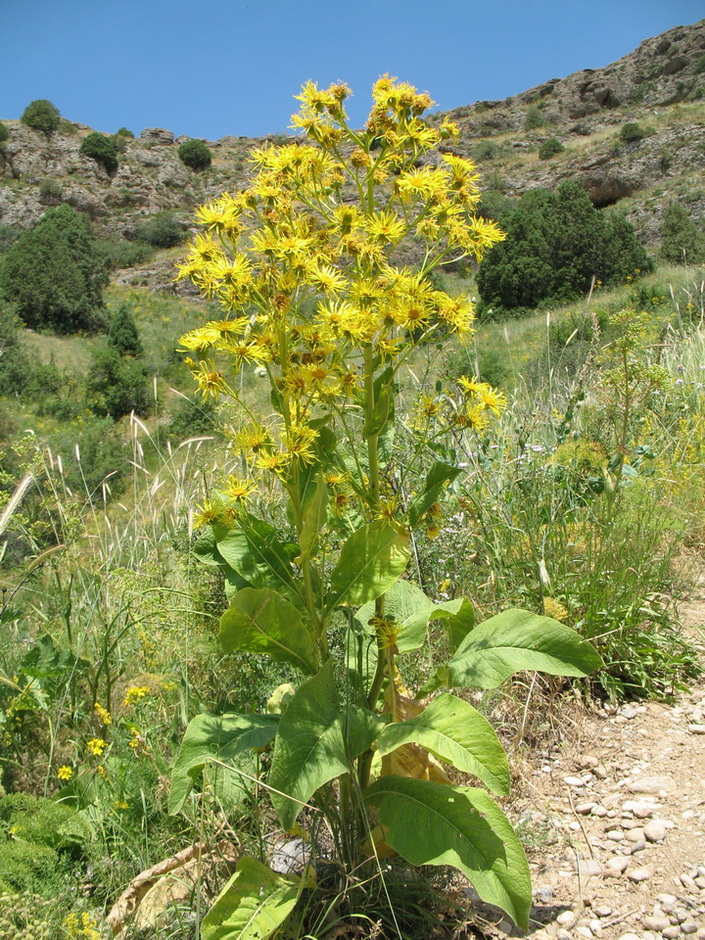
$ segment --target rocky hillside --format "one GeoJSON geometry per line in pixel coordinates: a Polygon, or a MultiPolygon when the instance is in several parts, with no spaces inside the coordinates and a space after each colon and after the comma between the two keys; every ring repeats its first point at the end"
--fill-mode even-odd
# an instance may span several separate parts
{"type": "MultiPolygon", "coordinates": [[[[461,137],[451,149],[474,158],[481,167],[484,187],[512,196],[538,186],[553,187],[566,178],[579,178],[597,206],[620,205],[650,248],[658,244],[665,205],[674,198],[686,206],[694,219],[705,221],[705,20],[692,26],[675,28],[640,45],[634,52],[601,70],[583,70],[563,79],[553,79],[522,94],[499,101],[482,101],[450,112],[461,128],[461,137]],[[539,159],[541,144],[553,138],[564,148],[549,159],[539,159]]],[[[3,116],[10,137],[0,145],[0,226],[30,227],[50,205],[66,202],[89,215],[101,233],[133,240],[148,217],[170,209],[189,226],[193,206],[237,186],[247,177],[249,150],[267,140],[229,136],[208,144],[213,154],[213,166],[196,174],[179,160],[177,144],[184,140],[163,129],[145,129],[138,138],[119,137],[119,168],[110,175],[102,165],[79,153],[80,144],[91,128],[66,121],[50,137],[3,116]]],[[[164,283],[171,278],[172,266],[163,265],[164,283]]],[[[159,266],[150,272],[160,281],[159,266]]]]}

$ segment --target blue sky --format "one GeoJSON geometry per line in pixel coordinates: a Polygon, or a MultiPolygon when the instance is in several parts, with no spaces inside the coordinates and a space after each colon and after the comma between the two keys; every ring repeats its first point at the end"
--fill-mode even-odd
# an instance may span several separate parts
{"type": "Polygon", "coordinates": [[[503,98],[555,77],[563,77],[580,69],[601,67],[632,51],[641,41],[677,25],[693,24],[705,15],[703,0],[484,0],[345,0],[111,0],[0,0],[3,48],[0,58],[0,119],[17,118],[32,99],[49,98],[66,117],[107,133],[124,126],[139,134],[144,127],[165,127],[177,133],[214,140],[227,134],[253,136],[284,132],[297,105],[291,98],[308,78],[324,86],[339,79],[348,83],[355,94],[349,109],[353,123],[360,126],[369,110],[369,87],[385,71],[428,91],[443,111],[482,99],[503,98]]]}

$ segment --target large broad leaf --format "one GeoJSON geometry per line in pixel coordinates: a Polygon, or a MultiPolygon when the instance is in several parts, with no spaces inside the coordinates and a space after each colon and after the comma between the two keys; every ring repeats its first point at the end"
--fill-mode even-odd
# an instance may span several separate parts
{"type": "Polygon", "coordinates": [[[229,881],[202,922],[201,929],[201,940],[269,940],[289,915],[297,902],[300,889],[300,880],[278,874],[255,859],[243,857],[238,863],[236,872],[229,881]]]}
{"type": "Polygon", "coordinates": [[[468,633],[474,628],[476,621],[474,607],[468,599],[462,597],[437,604],[429,620],[443,620],[448,630],[448,635],[451,651],[455,651],[468,633]]]}
{"type": "Polygon", "coordinates": [[[404,721],[388,724],[382,732],[376,742],[376,749],[383,756],[404,745],[418,744],[438,758],[451,764],[463,772],[475,774],[492,792],[502,795],[508,794],[510,783],[509,768],[505,752],[490,723],[470,704],[450,694],[442,694],[416,716],[404,721]]]}
{"type": "Polygon", "coordinates": [[[529,868],[522,846],[503,812],[484,790],[477,788],[452,786],[400,776],[386,776],[376,781],[365,793],[365,801],[379,806],[378,820],[384,830],[386,843],[413,865],[453,865],[465,873],[483,900],[504,909],[521,929],[526,930],[531,902],[531,885],[529,868]]]}
{"type": "Polygon", "coordinates": [[[458,476],[461,471],[460,469],[437,460],[430,468],[422,490],[409,506],[409,519],[412,526],[417,524],[420,519],[434,503],[438,501],[447,485],[458,476]]]}
{"type": "MultiPolygon", "coordinates": [[[[430,621],[443,620],[448,630],[451,649],[455,650],[475,623],[474,609],[470,601],[464,598],[460,598],[436,604],[432,601],[414,584],[408,581],[398,580],[385,594],[384,616],[396,621],[398,630],[396,648],[398,653],[410,652],[423,646],[427,639],[427,628],[430,621]]],[[[368,623],[375,613],[375,604],[370,602],[360,607],[354,617],[364,629],[368,629],[368,623]]]]}
{"type": "Polygon", "coordinates": [[[292,827],[302,807],[319,788],[334,778],[349,771],[352,760],[368,748],[378,733],[382,720],[366,709],[340,705],[330,659],[317,675],[308,680],[298,689],[282,716],[277,733],[268,784],[276,791],[270,795],[284,830],[292,827]]]}
{"type": "Polygon", "coordinates": [[[208,760],[213,759],[226,762],[251,749],[261,750],[271,742],[276,732],[279,716],[269,715],[262,716],[245,714],[229,713],[218,716],[205,714],[197,716],[189,723],[177,755],[172,774],[172,781],[169,796],[169,813],[174,814],[179,812],[208,760]]]}
{"type": "Polygon", "coordinates": [[[587,676],[602,665],[602,660],[594,648],[573,629],[551,618],[538,615],[526,610],[510,609],[493,617],[472,629],[462,642],[448,664],[439,670],[424,691],[441,686],[490,689],[498,686],[511,675],[521,670],[540,671],[553,675],[579,677],[587,676]]]}
{"type": "Polygon", "coordinates": [[[359,528],[344,544],[338,562],[331,575],[331,588],[326,600],[326,609],[330,610],[339,605],[360,606],[385,593],[404,571],[410,556],[407,533],[381,520],[359,528]]]}
{"type": "Polygon", "coordinates": [[[225,652],[241,651],[268,655],[274,661],[287,662],[310,674],[316,673],[318,665],[318,651],[315,639],[308,623],[304,621],[296,607],[274,590],[247,588],[235,594],[220,621],[220,641],[225,652]]]}
{"type": "Polygon", "coordinates": [[[280,542],[273,527],[249,514],[243,514],[232,529],[219,526],[213,526],[218,551],[226,563],[232,568],[248,583],[257,588],[271,588],[294,599],[300,599],[301,595],[298,579],[291,564],[291,553],[286,545],[280,542]]]}

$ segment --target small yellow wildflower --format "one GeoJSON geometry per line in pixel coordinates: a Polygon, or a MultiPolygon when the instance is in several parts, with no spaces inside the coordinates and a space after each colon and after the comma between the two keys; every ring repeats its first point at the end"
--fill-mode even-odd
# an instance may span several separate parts
{"type": "Polygon", "coordinates": [[[223,491],[225,496],[238,502],[242,502],[256,490],[256,485],[253,481],[239,478],[229,474],[226,485],[223,491]]]}
{"type": "Polygon", "coordinates": [[[71,766],[67,765],[63,765],[57,769],[57,777],[61,780],[67,782],[73,777],[73,770],[71,766]]]}
{"type": "Polygon", "coordinates": [[[100,718],[103,725],[106,726],[110,725],[112,722],[112,717],[109,711],[102,706],[98,703],[94,704],[94,708],[100,718]]]}
{"type": "Polygon", "coordinates": [[[126,690],[123,703],[127,708],[151,694],[149,688],[145,686],[131,686],[126,690]]]}
{"type": "Polygon", "coordinates": [[[88,741],[86,747],[87,751],[94,756],[101,757],[107,746],[105,739],[95,737],[88,741]]]}
{"type": "Polygon", "coordinates": [[[117,809],[123,811],[129,809],[129,803],[124,800],[113,800],[113,806],[117,809]]]}

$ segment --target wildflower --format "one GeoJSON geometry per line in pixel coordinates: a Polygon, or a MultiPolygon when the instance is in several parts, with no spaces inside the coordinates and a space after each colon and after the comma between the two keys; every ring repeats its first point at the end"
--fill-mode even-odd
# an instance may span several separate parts
{"type": "Polygon", "coordinates": [[[225,508],[220,502],[209,499],[204,499],[194,518],[194,527],[198,528],[202,526],[224,521],[225,517],[225,508]]]}
{"type": "Polygon", "coordinates": [[[87,751],[92,755],[97,757],[101,757],[107,746],[107,744],[103,738],[93,738],[87,742],[86,747],[87,751]]]}
{"type": "Polygon", "coordinates": [[[117,809],[123,811],[129,809],[129,803],[124,800],[113,800],[113,806],[117,809]]]}
{"type": "Polygon", "coordinates": [[[237,502],[242,502],[256,490],[256,484],[252,481],[238,478],[233,475],[229,475],[223,494],[237,502]]]}
{"type": "Polygon", "coordinates": [[[67,765],[63,765],[57,769],[57,778],[67,783],[73,776],[73,770],[71,766],[67,765]]]}
{"type": "Polygon", "coordinates": [[[109,711],[97,702],[94,706],[94,708],[100,718],[103,725],[106,726],[110,725],[112,722],[112,717],[109,711]]]}
{"type": "Polygon", "coordinates": [[[245,450],[249,450],[256,454],[265,447],[272,443],[272,439],[268,430],[261,424],[256,423],[251,426],[244,429],[235,435],[235,440],[241,449],[245,450]]]}
{"type": "Polygon", "coordinates": [[[141,751],[145,753],[148,753],[152,750],[141,733],[135,726],[130,729],[131,739],[128,743],[128,745],[135,753],[141,751]]]}
{"type": "Polygon", "coordinates": [[[148,696],[150,691],[148,687],[144,686],[136,687],[138,686],[130,686],[126,691],[123,701],[123,703],[127,708],[133,705],[137,702],[148,696]]]}

